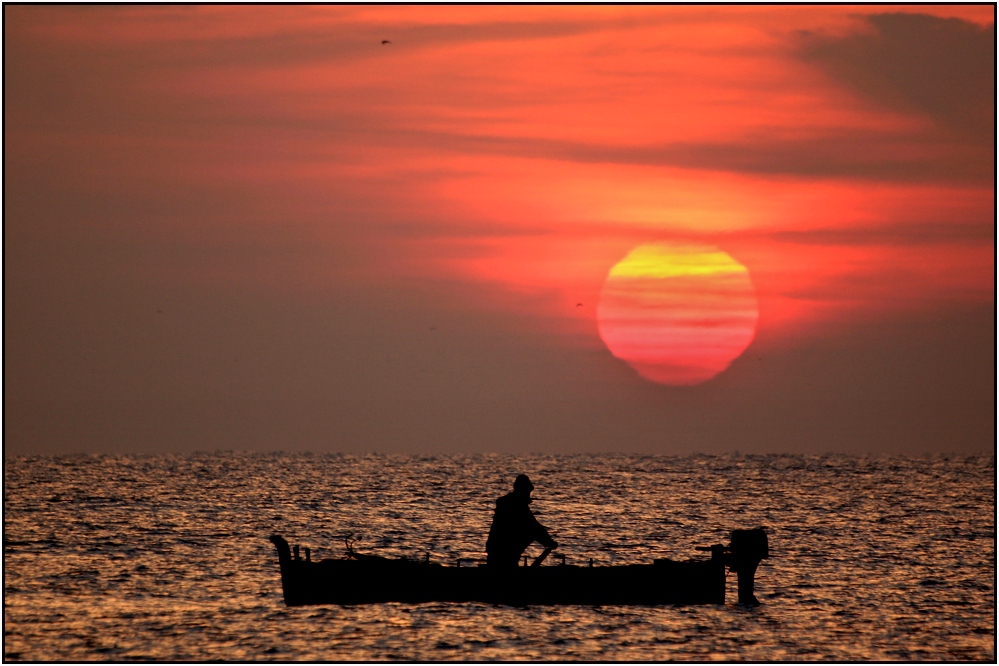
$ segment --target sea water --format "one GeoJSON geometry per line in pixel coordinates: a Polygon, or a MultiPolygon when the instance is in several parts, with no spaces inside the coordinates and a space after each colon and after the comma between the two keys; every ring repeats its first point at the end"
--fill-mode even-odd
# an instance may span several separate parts
{"type": "Polygon", "coordinates": [[[5,656],[6,660],[718,660],[995,660],[996,472],[994,457],[715,456],[561,455],[431,456],[215,453],[145,457],[89,455],[5,459],[4,512],[5,656]],[[532,507],[557,540],[569,564],[613,565],[702,556],[694,547],[727,542],[732,528],[765,527],[772,556],[756,572],[758,608],[736,605],[735,575],[729,574],[726,605],[641,607],[609,606],[514,607],[476,603],[446,603],[284,607],[276,551],[267,538],[276,533],[311,550],[313,559],[344,557],[344,539],[352,534],[358,552],[424,558],[452,566],[457,558],[481,558],[496,497],[506,493],[517,473],[528,473],[536,486],[532,507]]]}

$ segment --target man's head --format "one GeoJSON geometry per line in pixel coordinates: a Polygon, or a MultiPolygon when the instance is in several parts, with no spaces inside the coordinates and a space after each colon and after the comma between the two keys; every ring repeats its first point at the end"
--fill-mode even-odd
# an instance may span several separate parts
{"type": "Polygon", "coordinates": [[[516,479],[513,485],[514,491],[529,494],[535,488],[527,475],[521,474],[516,479]]]}

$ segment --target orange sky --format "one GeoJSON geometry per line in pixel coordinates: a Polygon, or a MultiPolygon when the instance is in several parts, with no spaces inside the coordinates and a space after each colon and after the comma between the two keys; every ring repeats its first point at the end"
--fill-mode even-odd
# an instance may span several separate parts
{"type": "Polygon", "coordinates": [[[5,10],[5,371],[9,445],[20,451],[99,448],[346,448],[742,450],[887,449],[989,447],[994,389],[994,6],[262,6],[6,6],[5,10]],[[743,359],[706,385],[680,392],[651,385],[611,355],[598,336],[595,305],[609,269],[639,244],[666,241],[716,245],[748,268],[759,302],[758,334],[743,359]],[[269,405],[267,422],[248,429],[243,416],[249,403],[269,405]],[[381,409],[403,413],[398,431],[382,426],[381,409]],[[117,415],[94,418],[93,400],[117,415]],[[811,400],[806,410],[789,409],[787,400],[811,400]],[[814,414],[781,426],[787,412],[814,414]]]}

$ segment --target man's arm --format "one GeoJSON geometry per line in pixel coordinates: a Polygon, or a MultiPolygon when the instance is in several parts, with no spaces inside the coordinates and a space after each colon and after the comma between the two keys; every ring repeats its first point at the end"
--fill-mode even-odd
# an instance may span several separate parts
{"type": "Polygon", "coordinates": [[[547,548],[555,549],[558,547],[558,543],[551,537],[547,529],[539,523],[533,513],[529,511],[531,520],[533,524],[533,529],[535,536],[535,540],[537,541],[547,548]]]}

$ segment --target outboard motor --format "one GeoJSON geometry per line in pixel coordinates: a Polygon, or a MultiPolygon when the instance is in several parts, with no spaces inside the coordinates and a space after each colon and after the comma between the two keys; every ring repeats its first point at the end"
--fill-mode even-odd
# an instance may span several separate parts
{"type": "Polygon", "coordinates": [[[759,602],[754,595],[755,573],[760,561],[769,557],[768,539],[765,530],[761,527],[756,529],[746,530],[732,530],[731,541],[728,550],[727,564],[731,570],[737,573],[738,583],[738,603],[758,606],[759,602]]]}

